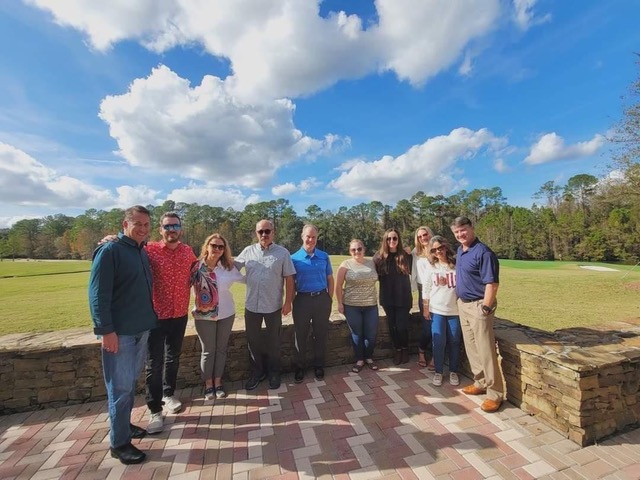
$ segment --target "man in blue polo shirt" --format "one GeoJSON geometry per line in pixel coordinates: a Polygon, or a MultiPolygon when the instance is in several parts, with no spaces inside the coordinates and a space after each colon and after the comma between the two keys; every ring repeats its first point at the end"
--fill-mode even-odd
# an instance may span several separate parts
{"type": "Polygon", "coordinates": [[[325,355],[334,284],[332,268],[329,257],[325,252],[316,248],[318,236],[318,230],[313,224],[308,224],[303,227],[302,236],[303,246],[291,256],[296,271],[295,280],[296,295],[293,302],[293,316],[295,335],[295,344],[296,352],[295,357],[296,367],[294,379],[296,383],[301,383],[304,378],[306,363],[306,348],[310,325],[312,330],[315,378],[321,381],[324,377],[325,355]]]}
{"type": "Polygon", "coordinates": [[[499,283],[499,262],[494,252],[477,238],[470,219],[466,217],[457,217],[451,225],[455,237],[461,244],[457,251],[456,268],[456,290],[458,297],[458,306],[465,348],[473,375],[474,384],[463,388],[463,392],[470,395],[478,395],[486,393],[487,397],[481,405],[482,410],[489,413],[497,411],[500,407],[504,397],[504,383],[497,356],[494,331],[494,316],[497,305],[497,294],[499,283]]]}

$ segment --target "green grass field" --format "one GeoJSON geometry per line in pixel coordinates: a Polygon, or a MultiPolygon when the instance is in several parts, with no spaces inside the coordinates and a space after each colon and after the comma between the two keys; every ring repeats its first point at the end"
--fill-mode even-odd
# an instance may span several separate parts
{"type": "MultiPolygon", "coordinates": [[[[501,260],[501,284],[498,296],[499,302],[498,317],[548,331],[569,327],[598,325],[640,316],[640,267],[570,262],[533,262],[501,260]],[[617,271],[605,272],[585,269],[580,266],[601,266],[613,268],[617,271]]],[[[87,302],[87,285],[90,265],[88,261],[6,261],[0,262],[0,335],[15,333],[39,332],[91,326],[87,302]]],[[[235,285],[233,290],[238,312],[244,309],[245,285],[235,285]]],[[[332,261],[335,269],[345,257],[333,256],[332,261]]]]}

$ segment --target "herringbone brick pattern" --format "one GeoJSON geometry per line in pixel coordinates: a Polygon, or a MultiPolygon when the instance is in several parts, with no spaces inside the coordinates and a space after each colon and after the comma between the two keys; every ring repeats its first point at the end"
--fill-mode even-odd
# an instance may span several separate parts
{"type": "MultiPolygon", "coordinates": [[[[180,414],[166,416],[164,433],[134,441],[149,456],[142,465],[124,466],[108,455],[108,421],[105,402],[0,417],[0,479],[134,479],[303,479],[310,478],[355,480],[386,479],[581,479],[640,480],[640,429],[617,436],[596,446],[581,448],[508,403],[497,414],[486,414],[478,408],[482,398],[464,396],[458,386],[433,387],[427,369],[393,367],[383,362],[378,373],[365,369],[359,374],[350,373],[348,366],[328,369],[326,379],[320,382],[308,377],[304,383],[295,385],[288,375],[279,390],[267,390],[266,381],[256,391],[246,392],[240,384],[228,386],[228,398],[206,403],[199,389],[188,389],[178,392],[186,407],[180,414]]],[[[133,413],[133,423],[146,427],[148,413],[141,397],[133,413]]]]}

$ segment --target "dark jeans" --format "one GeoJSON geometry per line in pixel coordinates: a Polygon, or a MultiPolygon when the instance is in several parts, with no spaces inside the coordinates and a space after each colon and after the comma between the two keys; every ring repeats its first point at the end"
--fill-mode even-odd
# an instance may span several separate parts
{"type": "Polygon", "coordinates": [[[420,314],[421,327],[421,335],[419,343],[419,351],[424,352],[428,350],[432,343],[432,320],[428,320],[424,318],[424,310],[422,292],[422,284],[417,284],[418,288],[418,302],[420,314]]]}
{"type": "Polygon", "coordinates": [[[378,305],[360,307],[354,306],[344,305],[344,313],[349,327],[351,331],[351,335],[354,351],[356,361],[361,361],[367,359],[372,359],[373,353],[375,347],[379,320],[378,309],[378,305]]]}
{"type": "Polygon", "coordinates": [[[326,349],[330,312],[331,314],[332,299],[326,291],[316,296],[302,295],[296,295],[293,302],[293,306],[292,310],[295,334],[295,345],[296,351],[295,360],[297,368],[306,368],[306,360],[307,340],[311,326],[314,356],[313,365],[316,367],[325,367],[325,361],[326,349]]]}
{"type": "Polygon", "coordinates": [[[162,411],[162,398],[173,395],[176,388],[176,383],[183,340],[188,319],[186,315],[182,317],[159,320],[157,328],[150,331],[148,343],[148,353],[146,365],[146,397],[147,405],[151,413],[157,413],[162,411]]]}
{"type": "Polygon", "coordinates": [[[401,349],[408,348],[408,331],[410,306],[383,306],[383,308],[387,317],[392,344],[395,349],[401,349]]]}
{"type": "Polygon", "coordinates": [[[259,376],[263,373],[266,373],[264,357],[268,357],[268,372],[279,374],[281,369],[281,339],[282,313],[281,309],[270,313],[256,313],[245,309],[245,319],[246,333],[250,358],[251,368],[253,374],[259,376]],[[267,339],[265,344],[262,337],[262,330],[261,330],[263,319],[265,323],[267,339]]]}

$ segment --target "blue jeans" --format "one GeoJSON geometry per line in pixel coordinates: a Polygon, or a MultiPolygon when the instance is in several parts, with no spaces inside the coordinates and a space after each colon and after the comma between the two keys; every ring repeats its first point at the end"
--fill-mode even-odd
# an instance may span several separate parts
{"type": "Polygon", "coordinates": [[[447,316],[435,313],[431,313],[432,323],[433,351],[433,356],[436,372],[442,374],[444,365],[445,349],[448,345],[449,353],[449,371],[458,373],[460,355],[461,339],[462,334],[459,316],[447,316]]]}
{"type": "Polygon", "coordinates": [[[372,358],[373,352],[376,342],[379,318],[377,305],[360,307],[355,306],[351,306],[344,304],[344,312],[351,334],[356,362],[372,358]]]}
{"type": "Polygon", "coordinates": [[[102,349],[102,358],[104,378],[108,399],[108,409],[111,427],[110,436],[110,442],[112,449],[131,443],[130,428],[130,417],[134,402],[137,380],[142,370],[147,350],[147,344],[149,331],[145,331],[137,335],[118,335],[118,353],[108,353],[102,349]]]}

